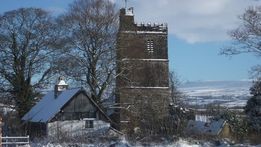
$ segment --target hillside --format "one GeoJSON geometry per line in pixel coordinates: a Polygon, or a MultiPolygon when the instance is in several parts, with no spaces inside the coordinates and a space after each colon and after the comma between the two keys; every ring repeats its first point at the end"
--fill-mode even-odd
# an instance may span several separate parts
{"type": "Polygon", "coordinates": [[[244,107],[250,95],[249,93],[249,89],[251,86],[252,82],[250,81],[197,81],[195,82],[187,82],[183,84],[180,86],[180,90],[186,95],[186,97],[184,101],[186,104],[192,105],[203,106],[209,104],[216,104],[227,107],[244,107]]]}

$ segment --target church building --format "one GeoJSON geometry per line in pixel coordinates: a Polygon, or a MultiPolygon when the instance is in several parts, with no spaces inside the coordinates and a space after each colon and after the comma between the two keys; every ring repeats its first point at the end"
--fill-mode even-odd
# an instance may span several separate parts
{"type": "Polygon", "coordinates": [[[116,99],[118,119],[117,120],[120,125],[120,130],[123,130],[135,121],[132,119],[141,119],[145,114],[151,115],[152,112],[155,116],[163,117],[167,115],[168,111],[170,92],[169,88],[168,47],[167,41],[168,35],[168,29],[166,24],[155,24],[149,23],[145,24],[141,23],[134,23],[134,17],[133,8],[125,9],[124,8],[120,10],[120,23],[117,41],[117,68],[116,89],[117,95],[116,99]]]}

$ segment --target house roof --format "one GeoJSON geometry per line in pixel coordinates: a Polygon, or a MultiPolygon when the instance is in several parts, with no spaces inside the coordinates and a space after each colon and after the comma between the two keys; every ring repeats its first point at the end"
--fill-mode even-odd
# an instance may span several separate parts
{"type": "Polygon", "coordinates": [[[219,134],[223,128],[226,122],[225,120],[221,119],[217,120],[214,120],[209,123],[204,122],[200,121],[196,121],[190,120],[188,123],[186,130],[187,133],[197,134],[206,135],[219,135],[219,134]]]}
{"type": "Polygon", "coordinates": [[[24,115],[22,119],[22,120],[26,121],[35,122],[41,122],[45,123],[52,119],[70,99],[75,95],[81,90],[81,88],[77,88],[75,89],[70,89],[63,91],[56,99],[55,96],[54,91],[52,91],[46,94],[35,106],[31,108],[31,110],[24,115]]]}

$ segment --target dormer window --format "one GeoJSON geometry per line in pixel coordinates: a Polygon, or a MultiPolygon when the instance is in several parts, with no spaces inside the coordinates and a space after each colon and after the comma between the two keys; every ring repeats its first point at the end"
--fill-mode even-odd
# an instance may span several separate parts
{"type": "Polygon", "coordinates": [[[148,39],[150,40],[147,40],[146,47],[147,45],[147,52],[149,53],[153,53],[154,51],[154,41],[152,39],[148,39]]]}

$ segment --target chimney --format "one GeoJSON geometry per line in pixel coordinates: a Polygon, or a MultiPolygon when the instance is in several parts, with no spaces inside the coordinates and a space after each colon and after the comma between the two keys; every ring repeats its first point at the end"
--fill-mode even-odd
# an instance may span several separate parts
{"type": "Polygon", "coordinates": [[[57,98],[59,94],[63,91],[67,90],[68,88],[68,84],[65,83],[65,78],[61,76],[58,78],[58,81],[54,88],[55,99],[56,98],[57,98]]]}

